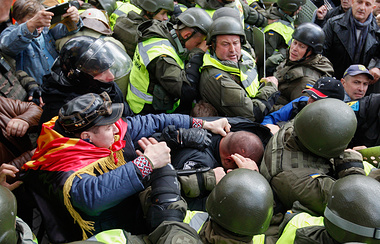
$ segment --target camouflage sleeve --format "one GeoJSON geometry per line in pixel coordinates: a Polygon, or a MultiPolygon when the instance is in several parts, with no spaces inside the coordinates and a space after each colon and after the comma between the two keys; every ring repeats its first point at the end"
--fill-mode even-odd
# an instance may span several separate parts
{"type": "Polygon", "coordinates": [[[158,226],[149,236],[149,240],[153,243],[161,244],[172,243],[187,243],[202,244],[201,240],[198,235],[197,232],[186,223],[180,222],[169,221],[165,221],[158,226]]]}
{"type": "Polygon", "coordinates": [[[26,88],[29,84],[30,83],[32,82],[37,84],[36,80],[32,77],[28,75],[25,71],[21,70],[17,70],[15,74],[17,78],[20,82],[22,86],[26,89],[26,88]]]}

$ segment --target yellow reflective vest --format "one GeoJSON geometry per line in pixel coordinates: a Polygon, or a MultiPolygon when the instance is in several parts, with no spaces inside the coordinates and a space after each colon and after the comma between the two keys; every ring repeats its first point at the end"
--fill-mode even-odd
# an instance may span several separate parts
{"type": "MultiPolygon", "coordinates": [[[[145,104],[152,104],[153,100],[152,94],[148,93],[149,82],[149,73],[147,67],[151,61],[158,57],[162,55],[166,55],[174,59],[181,68],[184,69],[184,63],[179,56],[176,51],[176,50],[168,40],[163,38],[151,38],[142,42],[137,45],[133,60],[133,66],[130,75],[130,82],[128,88],[127,97],[127,101],[131,108],[134,113],[139,114],[143,109],[145,104]]],[[[178,106],[178,101],[177,103],[173,106],[178,106]]]]}
{"type": "MultiPolygon", "coordinates": [[[[197,211],[191,211],[187,210],[187,212],[183,222],[189,224],[190,226],[191,227],[199,233],[203,226],[206,221],[208,220],[209,216],[207,212],[197,211]]],[[[265,242],[265,235],[263,234],[259,235],[257,235],[253,236],[253,244],[264,244],[265,242]]]]}
{"type": "Polygon", "coordinates": [[[116,3],[117,5],[116,10],[111,14],[109,18],[110,20],[110,26],[113,31],[117,18],[121,16],[126,15],[131,11],[133,11],[137,13],[138,14],[140,14],[142,10],[133,4],[129,2],[127,2],[117,1],[116,3]]]}
{"type": "Polygon", "coordinates": [[[255,61],[249,53],[241,49],[242,58],[241,56],[241,62],[239,62],[239,68],[235,67],[228,66],[223,64],[218,60],[214,57],[210,55],[209,51],[206,52],[203,59],[203,65],[200,69],[206,68],[211,66],[224,71],[233,75],[240,77],[240,81],[249,97],[253,98],[257,95],[260,84],[258,77],[257,69],[255,61]]]}
{"type": "Polygon", "coordinates": [[[289,244],[294,243],[295,238],[297,229],[309,226],[323,226],[323,217],[315,217],[307,213],[303,212],[296,215],[288,222],[276,244],[289,244]]]}
{"type": "Polygon", "coordinates": [[[264,29],[264,33],[266,33],[270,31],[273,31],[277,33],[283,37],[287,45],[290,46],[293,32],[294,32],[294,28],[293,24],[282,20],[277,20],[279,21],[274,22],[271,24],[267,25],[264,29]]]}

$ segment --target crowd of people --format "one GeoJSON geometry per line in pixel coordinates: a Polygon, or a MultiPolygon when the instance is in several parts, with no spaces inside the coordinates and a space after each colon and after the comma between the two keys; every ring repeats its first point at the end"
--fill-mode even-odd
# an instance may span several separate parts
{"type": "Polygon", "coordinates": [[[377,148],[380,144],[380,25],[379,4],[374,0],[311,1],[318,7],[312,22],[296,22],[307,0],[278,0],[273,3],[250,0],[122,0],[4,0],[0,9],[0,125],[2,130],[0,144],[0,243],[225,243],[380,243],[380,174],[377,148]]]}

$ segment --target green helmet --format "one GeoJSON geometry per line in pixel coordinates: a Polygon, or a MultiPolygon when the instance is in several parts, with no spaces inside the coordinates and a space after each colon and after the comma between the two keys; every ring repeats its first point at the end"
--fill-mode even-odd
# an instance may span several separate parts
{"type": "Polygon", "coordinates": [[[174,10],[174,4],[173,0],[139,0],[135,1],[136,5],[145,10],[153,13],[161,9],[172,11],[174,10]]]}
{"type": "Polygon", "coordinates": [[[284,11],[288,11],[293,13],[297,11],[298,10],[300,6],[304,5],[306,2],[306,0],[277,0],[277,3],[278,7],[284,11]]]}
{"type": "Polygon", "coordinates": [[[109,16],[116,10],[117,6],[116,0],[97,0],[103,9],[107,12],[108,16],[109,16]]]}
{"type": "Polygon", "coordinates": [[[218,35],[239,35],[242,39],[242,41],[243,45],[246,41],[246,38],[244,30],[240,21],[233,17],[229,16],[224,16],[216,19],[212,24],[209,30],[209,32],[207,38],[207,44],[210,45],[214,37],[218,35]]]}
{"type": "Polygon", "coordinates": [[[240,235],[251,236],[264,233],[268,229],[273,212],[273,194],[268,182],[260,173],[252,170],[243,169],[236,169],[226,175],[222,179],[211,192],[206,202],[206,208],[212,220],[227,230],[240,235]]]}
{"type": "Polygon", "coordinates": [[[294,130],[301,143],[311,152],[319,156],[326,158],[330,158],[339,156],[344,151],[354,135],[357,125],[356,117],[352,109],[347,104],[340,100],[332,98],[327,98],[319,100],[308,105],[297,114],[294,121],[294,130]]]}
{"type": "Polygon", "coordinates": [[[324,216],[324,224],[327,231],[331,237],[340,243],[380,243],[380,209],[379,205],[380,199],[380,183],[376,180],[370,177],[362,175],[350,175],[338,180],[332,188],[331,195],[328,201],[324,216]]]}
{"type": "Polygon", "coordinates": [[[193,7],[188,9],[182,13],[178,16],[178,20],[183,24],[188,27],[195,28],[197,28],[201,30],[203,34],[207,34],[210,27],[212,23],[212,19],[206,11],[200,8],[193,7]]]}
{"type": "Polygon", "coordinates": [[[16,199],[12,192],[3,186],[0,185],[0,243],[18,243],[18,236],[16,230],[16,224],[17,206],[16,199]]]}
{"type": "Polygon", "coordinates": [[[318,54],[322,53],[325,36],[324,32],[321,27],[315,24],[310,22],[306,22],[298,26],[294,32],[293,33],[293,39],[294,39],[303,43],[307,45],[313,49],[313,52],[318,54]]]}

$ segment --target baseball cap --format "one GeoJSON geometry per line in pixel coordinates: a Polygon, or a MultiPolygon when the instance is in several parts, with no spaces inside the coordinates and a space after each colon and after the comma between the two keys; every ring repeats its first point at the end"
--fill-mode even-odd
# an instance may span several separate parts
{"type": "Polygon", "coordinates": [[[335,98],[341,100],[343,100],[345,94],[343,86],[340,81],[332,77],[321,77],[323,78],[319,78],[311,88],[303,90],[303,92],[305,92],[309,94],[313,99],[317,100],[325,98],[335,98]]]}
{"type": "Polygon", "coordinates": [[[360,74],[366,74],[369,78],[373,80],[374,78],[370,73],[367,68],[363,65],[354,64],[354,65],[349,66],[349,68],[347,68],[343,75],[343,78],[347,76],[347,75],[354,76],[360,74]]]}
{"type": "Polygon", "coordinates": [[[94,126],[108,125],[116,122],[122,115],[124,104],[122,103],[112,103],[109,95],[105,92],[100,94],[90,93],[82,95],[73,99],[64,105],[59,111],[59,116],[58,121],[67,132],[81,132],[94,126]]]}

